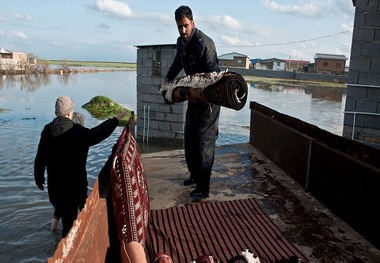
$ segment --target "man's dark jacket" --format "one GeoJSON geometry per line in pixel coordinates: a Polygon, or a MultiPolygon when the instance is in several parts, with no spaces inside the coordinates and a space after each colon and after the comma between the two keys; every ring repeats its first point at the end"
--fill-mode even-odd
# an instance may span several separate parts
{"type": "Polygon", "coordinates": [[[87,179],[86,164],[89,147],[99,143],[111,135],[118,125],[118,119],[114,117],[105,121],[99,125],[91,129],[87,128],[75,123],[68,118],[60,117],[56,117],[53,121],[45,126],[42,132],[35,160],[34,169],[34,174],[36,185],[41,186],[45,183],[44,173],[46,167],[48,176],[47,182],[50,202],[54,205],[70,202],[78,203],[83,205],[87,196],[87,188],[88,184],[87,179]]]}
{"type": "Polygon", "coordinates": [[[192,75],[196,73],[200,73],[219,72],[218,61],[217,55],[214,43],[211,38],[210,38],[201,31],[196,28],[194,28],[191,36],[188,42],[184,43],[180,36],[177,40],[177,52],[173,62],[166,76],[167,81],[173,80],[179,73],[183,68],[186,74],[187,75],[192,75]]]}

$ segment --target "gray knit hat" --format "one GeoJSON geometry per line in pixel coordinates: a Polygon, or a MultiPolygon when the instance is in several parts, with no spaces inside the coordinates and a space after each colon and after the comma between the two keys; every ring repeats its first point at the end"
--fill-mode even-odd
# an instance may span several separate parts
{"type": "Polygon", "coordinates": [[[55,114],[62,117],[66,116],[69,112],[73,110],[74,106],[74,104],[73,100],[69,97],[65,95],[62,95],[58,97],[55,105],[55,114]]]}

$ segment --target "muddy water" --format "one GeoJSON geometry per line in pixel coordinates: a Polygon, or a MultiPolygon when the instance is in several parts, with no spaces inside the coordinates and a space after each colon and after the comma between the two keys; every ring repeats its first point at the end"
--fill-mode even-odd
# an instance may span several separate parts
{"type": "MultiPolygon", "coordinates": [[[[136,110],[136,72],[114,72],[110,73],[80,74],[67,78],[63,76],[35,77],[28,79],[24,77],[6,78],[0,78],[0,107],[8,110],[0,114],[0,262],[44,262],[53,254],[60,237],[60,231],[51,233],[49,229],[53,211],[48,199],[47,192],[38,190],[34,183],[33,174],[33,164],[40,133],[44,125],[54,117],[53,107],[56,97],[62,94],[66,94],[74,98],[76,109],[86,115],[85,126],[90,127],[97,125],[100,121],[93,118],[84,110],[79,107],[96,95],[103,95],[111,98],[126,107],[136,110]]],[[[316,125],[333,133],[340,135],[342,130],[345,90],[319,87],[311,88],[299,88],[280,86],[256,85],[251,82],[249,90],[249,98],[276,110],[316,125]]],[[[221,112],[218,145],[247,142],[249,138],[249,102],[240,112],[224,108],[221,112]]],[[[93,185],[96,177],[109,154],[112,146],[121,132],[119,127],[108,139],[90,149],[88,161],[88,168],[89,186],[93,185]]]]}

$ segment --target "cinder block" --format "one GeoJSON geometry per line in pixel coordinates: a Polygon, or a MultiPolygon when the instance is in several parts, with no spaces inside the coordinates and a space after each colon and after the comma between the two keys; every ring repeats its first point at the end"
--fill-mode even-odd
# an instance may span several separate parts
{"type": "Polygon", "coordinates": [[[149,53],[149,52],[147,48],[138,48],[137,51],[137,57],[141,59],[143,58],[147,58],[149,53]]]}
{"type": "Polygon", "coordinates": [[[356,107],[356,100],[348,96],[346,96],[345,111],[355,111],[356,107]]]}
{"type": "Polygon", "coordinates": [[[353,42],[351,48],[351,58],[356,57],[357,57],[361,56],[362,44],[362,43],[353,42]]]}
{"type": "MultiPolygon", "coordinates": [[[[365,19],[366,17],[364,13],[355,13],[354,25],[355,30],[356,28],[359,28],[364,27],[365,23],[365,19]]],[[[355,32],[355,31],[354,29],[354,34],[355,32]]]]}
{"type": "Polygon", "coordinates": [[[354,84],[358,84],[359,82],[359,75],[360,71],[358,70],[351,69],[349,70],[348,79],[348,83],[354,84]]]}
{"type": "Polygon", "coordinates": [[[162,100],[162,96],[158,94],[142,93],[144,94],[140,94],[140,101],[137,102],[142,103],[147,103],[145,104],[154,103],[162,100]]]}
{"type": "Polygon", "coordinates": [[[158,123],[158,130],[163,130],[167,131],[172,130],[172,123],[167,121],[162,121],[158,123]]]}
{"type": "Polygon", "coordinates": [[[347,97],[349,97],[355,100],[360,99],[367,99],[367,91],[368,91],[366,87],[354,86],[349,86],[347,90],[347,97]]]}
{"type": "Polygon", "coordinates": [[[377,55],[375,54],[380,54],[380,42],[371,42],[367,43],[363,43],[362,48],[361,56],[367,56],[372,57],[377,55]]]}
{"type": "MultiPolygon", "coordinates": [[[[372,12],[374,13],[370,13],[366,14],[365,26],[372,27],[380,27],[380,12],[372,12]]],[[[376,11],[378,10],[374,10],[372,11],[376,11]]]]}
{"type": "MultiPolygon", "coordinates": [[[[372,61],[370,71],[371,73],[378,74],[380,73],[380,54],[379,57],[376,57],[372,58],[372,61]]],[[[380,86],[380,83],[377,84],[380,86]]]]}
{"type": "Polygon", "coordinates": [[[161,86],[164,82],[164,77],[159,77],[155,76],[157,77],[153,77],[153,81],[154,85],[156,85],[160,88],[161,86]]]}
{"type": "Polygon", "coordinates": [[[377,83],[380,83],[380,74],[376,73],[373,74],[370,72],[371,73],[361,72],[359,74],[359,84],[368,85],[373,85],[377,83]]]}
{"type": "Polygon", "coordinates": [[[179,115],[177,114],[169,113],[165,116],[167,117],[167,121],[172,121],[170,122],[177,123],[178,121],[178,117],[179,115]]]}
{"type": "Polygon", "coordinates": [[[147,93],[157,95],[157,94],[161,96],[162,97],[157,90],[157,86],[155,85],[146,85],[143,93],[147,93]]]}
{"type": "Polygon", "coordinates": [[[380,129],[380,116],[375,116],[376,115],[372,116],[365,116],[364,119],[364,127],[371,129],[380,129]]]}
{"type": "Polygon", "coordinates": [[[354,33],[353,36],[353,42],[369,42],[374,40],[375,30],[372,28],[357,28],[354,33]]]}
{"type": "Polygon", "coordinates": [[[146,76],[142,76],[138,78],[140,79],[142,85],[153,85],[153,78],[151,76],[147,75],[146,76]]]}
{"type": "Polygon", "coordinates": [[[184,123],[173,122],[172,125],[172,130],[177,132],[180,133],[184,133],[184,129],[185,125],[184,123]]]}
{"type": "Polygon", "coordinates": [[[344,125],[352,126],[354,117],[354,114],[350,113],[346,113],[344,116],[344,125]]]}
{"type": "Polygon", "coordinates": [[[368,90],[368,99],[369,99],[380,102],[380,84],[379,87],[375,88],[373,88],[369,87],[368,90]]]}
{"type": "MultiPolygon", "coordinates": [[[[136,73],[137,71],[137,76],[144,76],[148,74],[148,69],[145,67],[137,67],[136,73]]],[[[137,83],[138,81],[139,77],[138,79],[137,77],[137,83]]]]}
{"type": "Polygon", "coordinates": [[[159,128],[160,121],[154,120],[149,120],[149,124],[147,120],[146,124],[145,128],[146,126],[146,128],[158,130],[159,128]]]}
{"type": "Polygon", "coordinates": [[[370,57],[351,57],[350,66],[350,70],[358,70],[364,72],[368,72],[370,71],[372,58],[370,57]]]}
{"type": "Polygon", "coordinates": [[[357,13],[376,11],[378,10],[379,0],[359,0],[357,1],[356,2],[356,8],[355,12],[359,12],[357,13]]]}
{"type": "Polygon", "coordinates": [[[356,111],[358,112],[362,112],[375,113],[376,111],[377,103],[371,99],[368,99],[364,100],[357,100],[356,105],[356,111]]]}
{"type": "Polygon", "coordinates": [[[380,42],[380,28],[376,29],[375,30],[374,42],[380,42]]]}
{"type": "Polygon", "coordinates": [[[173,60],[175,56],[177,51],[175,46],[173,49],[163,49],[162,52],[162,58],[164,58],[172,61],[173,60]]]}
{"type": "Polygon", "coordinates": [[[150,58],[144,57],[142,59],[142,65],[140,66],[147,67],[151,67],[153,66],[152,61],[150,58]]]}

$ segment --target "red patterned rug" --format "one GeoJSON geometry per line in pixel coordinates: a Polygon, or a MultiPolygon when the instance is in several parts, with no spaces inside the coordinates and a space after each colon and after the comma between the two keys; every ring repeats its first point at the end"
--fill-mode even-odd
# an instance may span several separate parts
{"type": "Polygon", "coordinates": [[[215,202],[204,202],[166,209],[150,211],[146,248],[150,261],[156,253],[164,253],[170,256],[175,263],[188,263],[203,255],[213,255],[222,262],[226,262],[247,249],[260,259],[260,263],[271,262],[307,262],[303,255],[281,232],[261,209],[253,198],[233,201],[215,202]]]}
{"type": "Polygon", "coordinates": [[[121,135],[118,140],[116,153],[114,154],[111,172],[112,194],[112,198],[114,209],[115,222],[119,241],[129,242],[134,241],[138,242],[144,246],[146,240],[149,211],[149,200],[147,184],[138,145],[132,132],[129,126],[125,126],[121,135]]]}

